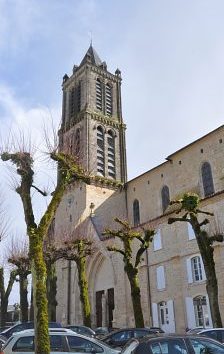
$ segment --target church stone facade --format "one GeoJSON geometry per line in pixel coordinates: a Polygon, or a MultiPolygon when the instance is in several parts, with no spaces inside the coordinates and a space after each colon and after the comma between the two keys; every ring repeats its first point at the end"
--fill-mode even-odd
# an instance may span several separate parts
{"type": "MultiPolygon", "coordinates": [[[[63,97],[62,124],[59,133],[60,149],[72,153],[91,175],[98,176],[93,184],[87,185],[79,181],[75,182],[66,192],[58,209],[55,219],[55,239],[63,232],[74,232],[78,235],[84,235],[94,241],[95,252],[88,260],[87,268],[93,327],[105,326],[122,327],[134,326],[134,321],[129,282],[123,268],[123,261],[120,255],[107,251],[106,246],[114,242],[101,234],[106,227],[116,227],[113,219],[117,216],[130,222],[134,228],[153,228],[157,231],[154,240],[145,255],[140,268],[141,299],[146,326],[159,326],[168,332],[182,331],[197,326],[212,327],[208,298],[206,292],[205,275],[202,261],[193,232],[183,223],[167,224],[168,217],[172,216],[173,211],[169,205],[169,201],[177,198],[185,192],[194,192],[199,194],[202,200],[201,208],[214,213],[209,226],[211,232],[224,229],[224,161],[224,125],[167,157],[164,163],[127,182],[126,170],[125,127],[122,116],[121,101],[121,72],[117,69],[114,75],[108,72],[106,63],[101,60],[91,45],[80,65],[73,68],[73,73],[69,78],[66,74],[63,79],[63,97]]],[[[82,318],[76,265],[72,262],[61,261],[57,263],[58,285],[58,295],[57,320],[67,324],[82,324],[82,318]]],[[[224,264],[224,245],[216,243],[215,248],[215,260],[219,287],[220,309],[224,321],[224,282],[223,278],[224,264]]]]}

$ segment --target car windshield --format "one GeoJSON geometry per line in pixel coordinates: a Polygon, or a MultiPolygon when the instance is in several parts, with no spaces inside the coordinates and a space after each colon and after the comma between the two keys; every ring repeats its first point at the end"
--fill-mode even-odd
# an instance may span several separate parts
{"type": "Polygon", "coordinates": [[[193,353],[196,354],[224,354],[224,346],[220,344],[218,344],[214,341],[201,339],[190,339],[190,341],[194,351],[193,353]]]}

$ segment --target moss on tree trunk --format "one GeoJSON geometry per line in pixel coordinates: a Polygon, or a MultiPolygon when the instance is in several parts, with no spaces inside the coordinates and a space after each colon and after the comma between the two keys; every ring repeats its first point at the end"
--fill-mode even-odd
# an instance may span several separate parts
{"type": "MultiPolygon", "coordinates": [[[[80,295],[80,299],[82,306],[83,320],[83,324],[86,326],[91,327],[91,311],[89,299],[88,288],[88,283],[86,273],[86,257],[81,257],[76,260],[76,262],[78,271],[79,285],[80,295]]],[[[79,244],[79,249],[81,255],[83,252],[83,246],[79,244]]]]}
{"type": "Polygon", "coordinates": [[[35,342],[35,354],[50,354],[50,346],[48,330],[48,309],[47,302],[46,279],[46,266],[44,261],[43,252],[43,242],[42,238],[38,234],[34,235],[30,239],[30,251],[32,255],[32,259],[31,268],[33,283],[34,310],[35,324],[36,335],[35,342]]]}
{"type": "Polygon", "coordinates": [[[128,278],[130,283],[131,291],[132,302],[134,315],[135,321],[135,326],[138,328],[143,328],[144,326],[144,320],[141,303],[141,295],[139,283],[138,274],[138,270],[133,270],[135,271],[127,271],[128,278]]]}

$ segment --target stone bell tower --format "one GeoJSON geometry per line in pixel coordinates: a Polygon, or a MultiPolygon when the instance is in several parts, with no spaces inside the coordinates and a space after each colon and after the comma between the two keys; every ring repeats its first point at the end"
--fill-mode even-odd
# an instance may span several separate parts
{"type": "Polygon", "coordinates": [[[62,116],[62,122],[59,134],[60,150],[68,152],[77,157],[82,165],[89,173],[117,181],[126,182],[127,178],[126,161],[125,126],[122,119],[121,98],[121,73],[118,68],[113,75],[108,71],[106,63],[102,62],[91,44],[79,66],[74,65],[72,74],[69,78],[68,74],[64,74],[62,87],[63,93],[62,116]]]}

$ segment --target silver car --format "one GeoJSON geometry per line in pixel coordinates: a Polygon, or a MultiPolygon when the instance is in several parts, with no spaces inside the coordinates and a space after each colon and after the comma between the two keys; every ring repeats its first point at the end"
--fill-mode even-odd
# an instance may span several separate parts
{"type": "MultiPolygon", "coordinates": [[[[50,354],[68,354],[73,352],[77,354],[85,353],[88,354],[96,353],[109,354],[117,354],[121,352],[111,348],[107,345],[99,340],[81,335],[75,333],[70,330],[64,331],[64,328],[62,331],[58,330],[56,331],[50,330],[49,332],[51,349],[50,354]]],[[[10,337],[3,347],[3,354],[34,354],[34,330],[27,330],[22,332],[17,333],[10,337]]]]}

